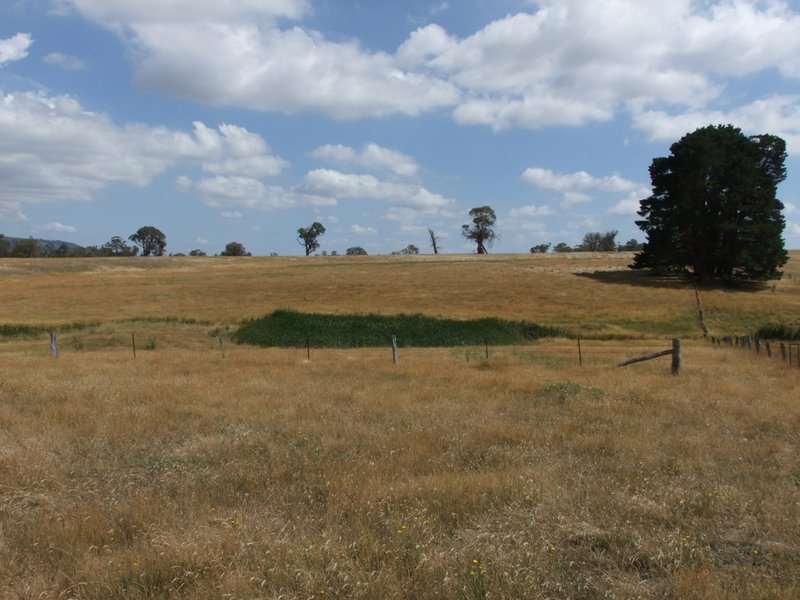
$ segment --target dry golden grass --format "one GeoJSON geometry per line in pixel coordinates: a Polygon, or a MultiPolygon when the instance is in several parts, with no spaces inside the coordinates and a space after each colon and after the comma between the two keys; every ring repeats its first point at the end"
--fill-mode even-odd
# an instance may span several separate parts
{"type": "MultiPolygon", "coordinates": [[[[570,270],[613,268],[620,257],[544,260],[499,256],[488,264],[461,257],[340,261],[177,259],[132,262],[121,272],[114,261],[9,261],[0,263],[0,323],[99,322],[74,348],[62,334],[62,355],[52,360],[39,339],[5,341],[0,359],[0,598],[366,598],[796,598],[800,587],[800,411],[797,370],[763,356],[691,341],[685,344],[683,374],[671,378],[667,358],[622,369],[613,365],[640,350],[662,349],[662,340],[639,342],[641,349],[608,342],[586,344],[586,365],[578,367],[574,345],[566,340],[493,350],[490,362],[481,359],[483,349],[404,349],[396,366],[388,350],[321,351],[256,349],[229,345],[223,360],[205,325],[132,319],[178,317],[225,324],[281,306],[333,312],[423,312],[448,316],[494,315],[580,326],[593,322],[605,333],[638,304],[640,321],[672,322],[695,307],[693,289],[603,282],[570,270]],[[151,328],[160,339],[156,349],[133,358],[125,345],[131,328],[151,328]],[[469,274],[492,281],[501,299],[490,299],[490,285],[468,286],[469,274]],[[585,301],[557,296],[564,289],[585,295],[585,301]]],[[[772,292],[703,291],[705,307],[760,319],[766,300],[789,311],[798,295],[793,276],[772,292]]]]}
{"type": "MultiPolygon", "coordinates": [[[[633,256],[627,253],[468,256],[450,255],[404,257],[200,258],[67,259],[47,260],[0,259],[0,323],[54,325],[77,322],[110,323],[138,318],[174,317],[218,324],[231,324],[281,308],[328,313],[417,313],[454,318],[493,316],[567,327],[585,335],[653,336],[695,335],[699,333],[694,289],[682,281],[664,281],[626,269],[633,256]]],[[[701,292],[708,325],[718,335],[747,332],[767,321],[796,321],[800,303],[800,253],[793,252],[784,279],[757,291],[710,289],[701,292]]]]}

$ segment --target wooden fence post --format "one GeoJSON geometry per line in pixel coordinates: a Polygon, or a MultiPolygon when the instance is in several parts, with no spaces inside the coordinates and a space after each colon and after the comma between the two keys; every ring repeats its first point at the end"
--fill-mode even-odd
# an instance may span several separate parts
{"type": "Polygon", "coordinates": [[[681,343],[679,339],[673,339],[672,342],[673,349],[672,352],[672,359],[671,372],[673,376],[679,375],[681,370],[681,343]]]}
{"type": "Polygon", "coordinates": [[[780,342],[780,350],[783,362],[787,362],[787,353],[786,346],[784,342],[780,342]]]}
{"type": "Polygon", "coordinates": [[[485,343],[485,355],[487,362],[490,358],[489,351],[488,340],[486,337],[484,341],[485,343]]]}
{"type": "Polygon", "coordinates": [[[398,351],[397,345],[396,336],[393,335],[391,339],[392,347],[392,352],[393,362],[396,366],[399,362],[398,351]]]}
{"type": "Polygon", "coordinates": [[[225,359],[226,357],[224,345],[222,336],[218,334],[219,347],[222,358],[225,359]]]}
{"type": "Polygon", "coordinates": [[[756,338],[754,344],[755,342],[755,349],[758,354],[762,353],[761,352],[761,342],[759,338],[756,338]]]}
{"type": "Polygon", "coordinates": [[[771,342],[766,340],[765,345],[766,350],[768,358],[772,358],[772,351],[771,342]]]}
{"type": "Polygon", "coordinates": [[[306,341],[307,354],[307,358],[310,362],[310,336],[307,336],[306,341]]]}
{"type": "Polygon", "coordinates": [[[136,358],[136,349],[135,336],[135,332],[131,332],[132,347],[133,357],[136,358]]]}
{"type": "Polygon", "coordinates": [[[54,329],[50,334],[50,343],[51,353],[52,357],[57,358],[59,355],[59,351],[56,332],[54,329]]]}
{"type": "Polygon", "coordinates": [[[577,340],[578,345],[579,361],[579,366],[583,366],[581,340],[579,336],[577,340]]]}

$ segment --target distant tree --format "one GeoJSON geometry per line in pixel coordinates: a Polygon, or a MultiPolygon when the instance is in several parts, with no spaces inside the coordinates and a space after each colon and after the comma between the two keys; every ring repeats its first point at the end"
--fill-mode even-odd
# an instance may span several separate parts
{"type": "Polygon", "coordinates": [[[587,252],[594,252],[613,251],[617,248],[615,239],[618,232],[616,230],[603,233],[599,232],[590,232],[585,234],[581,243],[576,250],[587,252]]]}
{"type": "Polygon", "coordinates": [[[100,253],[105,256],[124,257],[136,256],[138,254],[139,248],[135,246],[129,246],[121,236],[114,236],[100,248],[100,253]]]}
{"type": "Polygon", "coordinates": [[[390,254],[395,255],[419,255],[419,249],[415,244],[410,244],[405,248],[398,251],[394,251],[390,254]]]}
{"type": "Polygon", "coordinates": [[[550,243],[547,243],[543,244],[539,244],[532,247],[531,246],[530,252],[533,253],[547,253],[550,248],[551,244],[550,243]]]}
{"type": "Polygon", "coordinates": [[[7,240],[3,234],[0,234],[0,257],[8,257],[11,253],[11,243],[7,240]]]}
{"type": "Polygon", "coordinates": [[[642,249],[642,245],[639,241],[634,238],[632,238],[624,244],[620,244],[617,249],[620,251],[638,251],[642,249]]]}
{"type": "Polygon", "coordinates": [[[331,251],[330,256],[339,256],[338,251],[334,250],[335,251],[331,251]]]}
{"type": "Polygon", "coordinates": [[[140,228],[137,232],[129,236],[129,240],[141,247],[141,252],[143,256],[163,256],[167,244],[165,235],[158,229],[152,226],[145,226],[140,228]]]}
{"type": "Polygon", "coordinates": [[[251,256],[251,253],[247,252],[244,245],[238,242],[234,241],[226,244],[225,249],[219,254],[222,256],[251,256]]]}
{"type": "Polygon", "coordinates": [[[39,246],[37,241],[32,238],[18,240],[14,245],[11,251],[11,256],[19,258],[29,258],[39,256],[39,246]]]}
{"type": "Polygon", "coordinates": [[[67,256],[69,252],[69,245],[65,242],[57,242],[53,242],[39,243],[39,255],[48,258],[63,258],[67,256]]]}
{"type": "Polygon", "coordinates": [[[560,242],[553,247],[553,251],[557,253],[561,253],[572,252],[573,248],[568,245],[568,244],[564,242],[560,242]]]}
{"type": "Polygon", "coordinates": [[[346,250],[346,256],[365,256],[368,254],[366,250],[359,246],[351,247],[346,250]]]}
{"type": "Polygon", "coordinates": [[[189,252],[189,256],[196,257],[202,257],[207,256],[207,253],[199,249],[195,249],[189,252]]]}
{"type": "Polygon", "coordinates": [[[438,244],[439,240],[435,233],[432,229],[428,228],[428,232],[430,237],[430,241],[434,254],[439,254],[439,248],[438,244]]]}
{"type": "Polygon", "coordinates": [[[497,237],[493,229],[496,219],[496,215],[493,209],[489,206],[483,206],[470,209],[469,214],[472,219],[472,226],[466,224],[462,226],[462,235],[467,239],[473,241],[477,244],[477,254],[487,254],[486,244],[490,246],[497,237]]]}
{"type": "Polygon", "coordinates": [[[307,228],[298,228],[298,241],[305,249],[305,255],[308,256],[320,247],[318,239],[326,230],[324,226],[318,222],[314,222],[307,228]]]}
{"type": "Polygon", "coordinates": [[[670,156],[653,159],[650,168],[652,195],[640,202],[638,226],[648,237],[642,249],[635,257],[633,267],[665,272],[690,272],[698,280],[763,280],[781,277],[780,269],[788,259],[782,235],[785,227],[782,202],[776,198],[778,184],[785,179],[786,144],[780,137],[765,134],[748,137],[732,125],[707,126],[686,135],[670,147],[670,156]]]}
{"type": "Polygon", "coordinates": [[[280,255],[278,253],[273,251],[273,252],[270,253],[270,257],[276,257],[280,255]]]}

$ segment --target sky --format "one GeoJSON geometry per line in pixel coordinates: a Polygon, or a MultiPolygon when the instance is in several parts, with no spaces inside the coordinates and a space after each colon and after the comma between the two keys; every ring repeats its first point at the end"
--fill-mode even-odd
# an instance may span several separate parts
{"type": "Polygon", "coordinates": [[[711,124],[733,124],[749,135],[769,133],[786,139],[788,177],[778,190],[785,207],[787,248],[800,248],[800,2],[785,0],[352,0],[0,0],[0,233],[98,245],[151,224],[166,234],[168,254],[198,249],[214,255],[236,240],[254,254],[302,255],[296,230],[317,221],[326,226],[319,251],[344,253],[348,247],[361,246],[370,254],[387,254],[413,244],[430,253],[429,228],[445,253],[473,253],[476,247],[460,235],[471,208],[488,205],[496,211],[498,238],[489,252],[524,252],[541,243],[577,245],[588,231],[618,231],[617,241],[645,238],[635,224],[638,201],[650,194],[648,166],[686,133],[711,124]]]}

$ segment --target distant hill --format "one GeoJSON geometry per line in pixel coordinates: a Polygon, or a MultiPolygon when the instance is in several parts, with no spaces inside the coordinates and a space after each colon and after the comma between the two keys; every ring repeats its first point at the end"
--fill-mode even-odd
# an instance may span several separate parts
{"type": "MultiPolygon", "coordinates": [[[[60,240],[52,240],[36,238],[32,240],[37,244],[38,254],[48,254],[52,252],[56,249],[62,248],[62,246],[66,248],[67,253],[83,250],[83,247],[77,244],[60,240]]],[[[32,238],[23,238],[7,236],[3,236],[2,239],[8,243],[10,247],[14,247],[17,243],[30,240],[32,238]]]]}

